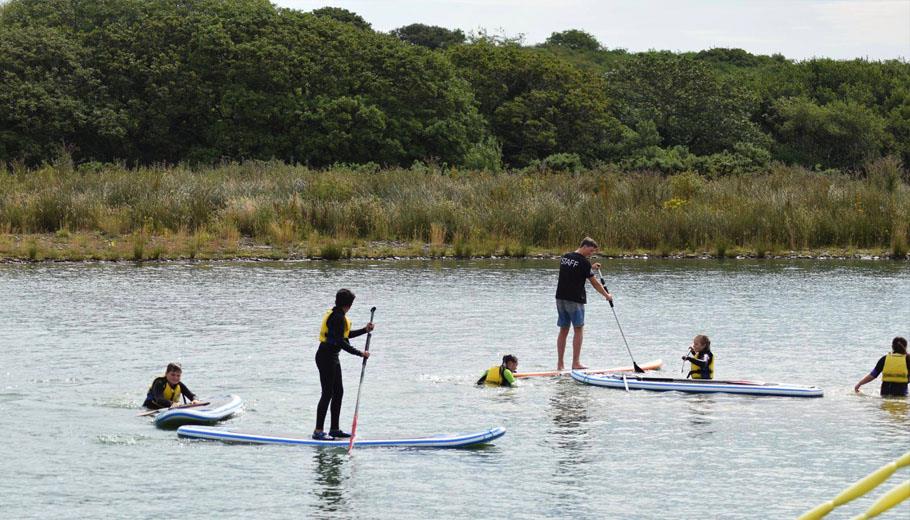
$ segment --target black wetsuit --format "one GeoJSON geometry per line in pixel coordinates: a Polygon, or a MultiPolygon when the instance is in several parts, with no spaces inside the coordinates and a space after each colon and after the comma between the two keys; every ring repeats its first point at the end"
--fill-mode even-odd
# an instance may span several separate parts
{"type": "MultiPolygon", "coordinates": [[[[164,392],[165,388],[168,383],[166,377],[161,376],[155,379],[149,388],[146,399],[142,406],[151,409],[169,408],[173,403],[164,397],[164,392]]],[[[196,399],[196,396],[180,381],[179,385],[184,401],[188,400],[191,401],[196,399]]]]}
{"type": "MultiPolygon", "coordinates": [[[[331,430],[339,430],[339,417],[344,393],[339,355],[340,350],[344,350],[354,355],[363,356],[362,352],[352,346],[344,335],[346,320],[344,312],[337,307],[333,307],[332,311],[326,321],[327,331],[325,340],[320,343],[315,357],[315,361],[319,371],[321,387],[321,396],[317,406],[317,413],[316,430],[323,430],[326,413],[331,403],[331,430]]],[[[366,333],[366,328],[349,331],[349,338],[353,338],[366,333]]]]}

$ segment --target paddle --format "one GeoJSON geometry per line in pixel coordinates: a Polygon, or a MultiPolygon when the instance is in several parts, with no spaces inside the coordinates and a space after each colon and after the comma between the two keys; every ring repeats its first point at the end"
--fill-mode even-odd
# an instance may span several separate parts
{"type": "Polygon", "coordinates": [[[682,357],[682,361],[681,372],[679,373],[684,373],[685,371],[686,357],[688,357],[688,354],[693,352],[692,348],[690,347],[688,351],[687,355],[682,357]]]}
{"type": "MultiPolygon", "coordinates": [[[[631,359],[632,359],[634,371],[636,373],[646,373],[635,361],[625,337],[616,313],[615,310],[613,301],[609,299],[609,303],[618,327],[623,339],[623,340],[631,359]]],[[[605,284],[605,281],[599,268],[598,273],[600,280],[600,282],[606,292],[609,292],[605,284]]]]}
{"type": "Polygon", "coordinates": [[[163,411],[171,410],[175,409],[196,407],[205,406],[211,404],[210,402],[200,402],[200,403],[180,405],[175,407],[167,408],[156,409],[147,411],[137,414],[137,416],[147,416],[154,415],[163,411]]]}
{"type": "MultiPolygon", "coordinates": [[[[351,431],[351,435],[349,445],[348,454],[351,454],[354,444],[358,419],[359,405],[366,364],[368,359],[364,356],[360,378],[357,396],[355,404],[355,409],[351,431]]],[[[371,332],[368,332],[364,351],[369,352],[370,341],[371,337],[371,332]]],[[[375,306],[370,309],[370,323],[372,323],[376,308],[375,306]]]]}

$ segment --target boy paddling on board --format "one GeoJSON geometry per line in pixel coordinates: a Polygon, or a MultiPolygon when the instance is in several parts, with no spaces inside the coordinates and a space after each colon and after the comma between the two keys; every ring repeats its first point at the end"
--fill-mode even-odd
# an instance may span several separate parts
{"type": "Polygon", "coordinates": [[[317,407],[316,425],[312,437],[316,440],[332,440],[340,438],[350,438],[351,435],[341,430],[339,424],[339,418],[344,391],[339,356],[341,350],[360,357],[369,358],[370,352],[357,350],[349,343],[349,338],[353,338],[375,330],[371,321],[364,328],[352,330],[350,320],[346,315],[352,306],[355,298],[354,293],[347,289],[340,289],[335,296],[335,306],[324,314],[321,327],[318,348],[315,358],[320,377],[321,395],[317,407]],[[331,406],[331,424],[328,434],[324,430],[325,416],[331,406]]]}
{"type": "Polygon", "coordinates": [[[557,338],[557,351],[558,357],[557,370],[564,370],[564,355],[570,326],[574,328],[572,369],[586,369],[579,359],[582,345],[586,298],[585,282],[590,281],[595,290],[608,301],[612,301],[612,297],[593,272],[601,268],[600,263],[590,264],[590,258],[599,248],[596,242],[590,237],[584,237],[578,250],[562,255],[556,293],[556,304],[558,315],[557,325],[560,329],[557,338]]]}
{"type": "Polygon", "coordinates": [[[854,387],[855,392],[859,392],[861,386],[873,380],[881,374],[883,378],[880,391],[881,396],[908,396],[908,382],[910,382],[910,358],[907,354],[907,340],[902,337],[895,337],[892,342],[892,352],[880,358],[872,371],[861,379],[854,387]]]}
{"type": "Polygon", "coordinates": [[[151,410],[176,407],[181,405],[181,399],[185,404],[188,399],[190,404],[198,404],[196,397],[181,381],[182,371],[181,365],[177,363],[169,363],[166,368],[165,375],[154,379],[148,390],[146,399],[143,406],[151,410]]]}
{"type": "Polygon", "coordinates": [[[688,354],[682,357],[682,360],[690,362],[690,369],[686,378],[699,379],[713,379],[714,371],[714,355],[710,348],[710,339],[704,335],[697,335],[694,338],[688,354]]]}
{"type": "Polygon", "coordinates": [[[513,374],[517,371],[518,361],[516,356],[509,354],[502,357],[502,365],[492,367],[486,371],[476,383],[478,385],[487,384],[491,385],[512,387],[516,385],[516,380],[513,374]]]}

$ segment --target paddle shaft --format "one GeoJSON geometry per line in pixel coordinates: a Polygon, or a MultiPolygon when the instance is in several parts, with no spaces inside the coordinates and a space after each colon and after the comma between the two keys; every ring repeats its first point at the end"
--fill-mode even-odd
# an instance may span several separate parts
{"type": "MultiPolygon", "coordinates": [[[[355,409],[354,413],[348,452],[350,454],[353,450],[356,431],[358,421],[359,405],[361,394],[363,379],[364,379],[365,369],[368,360],[365,356],[362,362],[362,366],[358,388],[357,397],[355,403],[355,409]]],[[[371,332],[368,332],[364,351],[369,353],[369,349],[371,337],[371,332]]],[[[376,309],[375,306],[371,308],[370,323],[372,323],[376,309]]]]}
{"type": "MultiPolygon", "coordinates": [[[[634,372],[639,373],[644,373],[645,371],[638,366],[634,359],[619,321],[615,310],[613,301],[608,299],[614,317],[628,353],[633,363],[634,372]]],[[[610,293],[605,284],[605,281],[599,268],[598,273],[601,284],[606,292],[610,293]]]]}
{"type": "Polygon", "coordinates": [[[210,404],[210,402],[201,402],[201,403],[181,405],[176,407],[156,409],[147,411],[137,414],[137,416],[147,416],[156,414],[165,411],[174,409],[189,408],[194,407],[205,406],[210,404]]]}

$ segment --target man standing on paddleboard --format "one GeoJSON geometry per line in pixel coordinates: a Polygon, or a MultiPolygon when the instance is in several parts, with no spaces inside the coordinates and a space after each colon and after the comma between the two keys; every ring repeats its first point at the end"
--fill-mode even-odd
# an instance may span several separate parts
{"type": "Polygon", "coordinates": [[[596,278],[594,272],[601,267],[599,263],[591,264],[589,259],[599,248],[596,242],[591,237],[585,237],[576,251],[561,256],[559,276],[556,293],[556,304],[558,315],[557,325],[559,329],[557,340],[557,351],[558,357],[557,370],[564,370],[564,354],[570,326],[574,328],[572,369],[588,368],[580,363],[580,355],[583,338],[583,332],[586,298],[585,282],[589,280],[594,288],[608,301],[612,301],[612,296],[596,278]]]}

